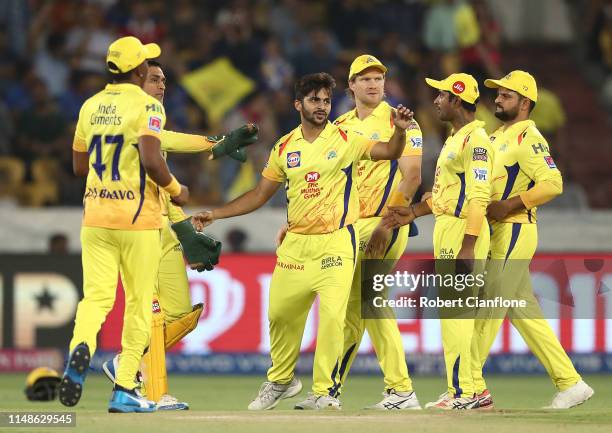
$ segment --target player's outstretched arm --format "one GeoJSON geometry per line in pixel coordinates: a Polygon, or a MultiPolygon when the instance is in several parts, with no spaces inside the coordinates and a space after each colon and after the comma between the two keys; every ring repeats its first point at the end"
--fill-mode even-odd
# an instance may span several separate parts
{"type": "Polygon", "coordinates": [[[201,231],[205,227],[211,224],[214,220],[247,214],[263,206],[274,194],[282,183],[270,180],[264,177],[262,177],[256,187],[221,207],[211,210],[200,212],[192,217],[192,222],[197,231],[201,231]]]}
{"type": "MultiPolygon", "coordinates": [[[[402,175],[402,179],[398,186],[397,190],[392,193],[389,202],[389,206],[400,206],[405,207],[409,206],[416,191],[420,185],[421,181],[421,156],[403,156],[397,160],[402,175]]],[[[382,220],[374,230],[366,247],[366,256],[373,258],[383,257],[388,244],[391,229],[387,228],[382,220]]]]}
{"type": "Polygon", "coordinates": [[[138,145],[141,161],[145,170],[151,179],[170,194],[172,200],[176,205],[185,205],[189,197],[189,192],[187,187],[180,184],[170,172],[166,163],[161,153],[161,143],[158,138],[148,135],[139,136],[138,145]]]}
{"type": "Polygon", "coordinates": [[[226,155],[241,162],[246,161],[246,156],[245,147],[256,142],[258,138],[258,127],[254,124],[247,124],[231,131],[227,135],[209,136],[198,135],[165,130],[161,131],[162,150],[173,153],[194,153],[208,151],[212,152],[210,159],[217,158],[226,155]]]}
{"type": "Polygon", "coordinates": [[[405,107],[400,104],[393,112],[393,117],[395,128],[394,132],[389,141],[390,142],[378,142],[374,144],[370,151],[370,156],[372,160],[389,160],[401,158],[406,142],[406,130],[413,121],[414,113],[406,107],[405,107]]]}

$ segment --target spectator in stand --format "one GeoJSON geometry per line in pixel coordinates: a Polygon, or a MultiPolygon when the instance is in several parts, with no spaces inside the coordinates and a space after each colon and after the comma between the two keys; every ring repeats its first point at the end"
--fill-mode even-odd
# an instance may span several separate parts
{"type": "Polygon", "coordinates": [[[491,15],[485,0],[472,0],[471,5],[466,3],[462,4],[457,11],[456,17],[457,33],[459,44],[461,48],[460,55],[462,70],[473,75],[481,83],[487,76],[499,76],[504,75],[500,69],[501,57],[499,50],[500,40],[500,27],[491,15]]]}
{"type": "Polygon", "coordinates": [[[242,253],[246,250],[245,246],[248,241],[248,237],[247,233],[240,229],[236,228],[229,231],[226,235],[226,243],[229,247],[229,252],[234,253],[242,253]]]}
{"type": "Polygon", "coordinates": [[[72,67],[78,70],[102,74],[106,73],[105,59],[108,47],[115,38],[114,32],[108,28],[104,21],[104,14],[102,9],[95,3],[86,3],[83,6],[80,18],[76,26],[67,33],[66,50],[71,59],[71,63],[72,67]]]}
{"type": "Polygon", "coordinates": [[[53,256],[64,255],[68,254],[68,237],[63,233],[54,233],[49,237],[48,248],[48,254],[53,256]]]}
{"type": "Polygon", "coordinates": [[[34,78],[31,87],[32,107],[21,114],[17,126],[20,133],[18,144],[15,154],[21,158],[27,163],[31,163],[37,158],[48,156],[55,157],[60,154],[60,149],[65,147],[65,134],[67,130],[67,123],[57,105],[51,98],[44,82],[39,78],[34,78]]]}
{"type": "Polygon", "coordinates": [[[330,32],[323,28],[318,27],[310,31],[308,40],[309,42],[295,57],[292,62],[295,69],[295,75],[299,77],[308,74],[323,71],[330,71],[334,68],[339,50],[339,47],[330,32]]]}
{"type": "Polygon", "coordinates": [[[125,25],[120,32],[122,36],[136,36],[143,44],[152,43],[158,43],[163,40],[165,33],[165,29],[153,16],[152,7],[151,2],[140,0],[135,0],[130,2],[130,15],[125,25]]]}
{"type": "Polygon", "coordinates": [[[264,47],[264,55],[261,67],[263,80],[266,88],[273,91],[290,88],[293,83],[293,66],[282,56],[280,44],[276,38],[270,37],[266,41],[264,47]]]}

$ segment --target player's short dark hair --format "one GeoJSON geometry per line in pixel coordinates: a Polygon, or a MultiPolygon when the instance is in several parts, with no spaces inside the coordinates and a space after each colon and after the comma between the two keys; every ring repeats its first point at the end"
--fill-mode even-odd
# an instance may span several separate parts
{"type": "Polygon", "coordinates": [[[294,87],[295,93],[295,99],[298,100],[303,101],[306,95],[307,95],[313,91],[317,92],[322,89],[328,90],[331,95],[336,85],[335,79],[330,74],[323,72],[306,75],[297,80],[294,87]]]}
{"type": "Polygon", "coordinates": [[[149,67],[157,67],[162,68],[162,65],[158,62],[154,60],[149,59],[148,61],[147,59],[147,63],[149,67]]]}
{"type": "Polygon", "coordinates": [[[530,104],[529,109],[529,113],[531,113],[535,107],[536,106],[536,102],[535,102],[531,100],[529,100],[530,104]]]}
{"type": "Polygon", "coordinates": [[[457,98],[460,101],[462,108],[469,112],[476,112],[476,107],[479,102],[480,98],[479,97],[472,103],[467,102],[460,98],[456,95],[451,93],[452,92],[444,91],[447,93],[453,98],[457,98]]]}
{"type": "MultiPolygon", "coordinates": [[[[125,82],[129,81],[131,78],[131,74],[132,76],[133,69],[131,70],[126,72],[120,73],[116,73],[109,71],[108,70],[109,80],[112,82],[118,83],[125,82]]],[[[119,70],[117,66],[114,62],[107,62],[109,69],[119,70]]]]}
{"type": "Polygon", "coordinates": [[[463,100],[461,100],[461,104],[463,108],[470,112],[476,112],[477,106],[478,103],[480,98],[478,98],[473,102],[475,103],[471,104],[463,100]]]}

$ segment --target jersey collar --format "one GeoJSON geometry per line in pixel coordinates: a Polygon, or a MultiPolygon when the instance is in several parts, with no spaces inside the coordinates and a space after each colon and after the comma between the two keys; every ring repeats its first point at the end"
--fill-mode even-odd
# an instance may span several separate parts
{"type": "Polygon", "coordinates": [[[465,125],[459,130],[455,132],[453,131],[451,132],[451,136],[456,137],[462,136],[466,136],[472,132],[475,129],[479,127],[484,127],[485,123],[484,121],[478,120],[477,119],[465,125]]]}
{"type": "Polygon", "coordinates": [[[530,127],[534,126],[535,128],[535,122],[530,119],[526,119],[528,120],[521,121],[514,124],[508,128],[504,130],[504,133],[508,133],[513,134],[516,132],[517,134],[520,132],[525,130],[530,127]]]}
{"type": "Polygon", "coordinates": [[[142,90],[142,88],[134,84],[130,83],[109,83],[105,86],[105,90],[124,90],[133,89],[135,88],[139,90],[142,90]]]}
{"type": "MultiPolygon", "coordinates": [[[[368,116],[360,121],[364,121],[371,116],[380,119],[384,119],[388,110],[389,106],[387,102],[383,100],[377,106],[368,116]]],[[[350,111],[350,118],[359,119],[357,112],[357,107],[350,111]]]]}
{"type": "MultiPolygon", "coordinates": [[[[321,132],[315,141],[321,138],[324,139],[328,139],[337,127],[332,124],[332,123],[328,121],[326,126],[321,132]]],[[[295,133],[295,141],[302,140],[306,141],[303,135],[301,125],[296,128],[295,133]]]]}

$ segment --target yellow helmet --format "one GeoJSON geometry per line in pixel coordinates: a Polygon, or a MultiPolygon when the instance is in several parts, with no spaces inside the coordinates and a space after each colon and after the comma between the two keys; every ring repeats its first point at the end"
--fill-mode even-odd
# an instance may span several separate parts
{"type": "Polygon", "coordinates": [[[25,394],[29,401],[49,401],[54,400],[57,396],[58,386],[61,381],[61,377],[59,376],[58,372],[53,369],[46,367],[38,367],[29,373],[26,378],[26,383],[25,394]]]}

